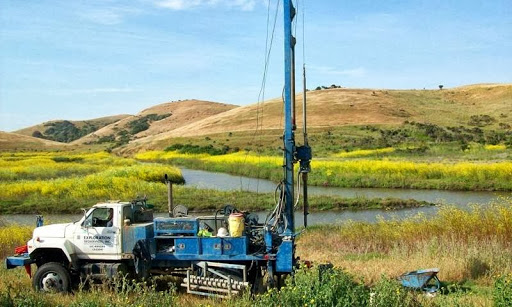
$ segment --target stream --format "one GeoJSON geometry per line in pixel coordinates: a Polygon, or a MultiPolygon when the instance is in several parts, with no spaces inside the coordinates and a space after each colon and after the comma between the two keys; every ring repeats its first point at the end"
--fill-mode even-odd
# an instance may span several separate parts
{"type": "MultiPolygon", "coordinates": [[[[389,220],[406,218],[421,213],[428,217],[436,214],[441,205],[448,204],[465,209],[471,204],[486,205],[498,201],[502,198],[508,198],[512,197],[512,192],[462,191],[399,189],[377,188],[347,188],[310,186],[307,191],[311,195],[333,195],[348,198],[362,197],[367,198],[385,198],[389,197],[403,199],[413,199],[438,204],[439,206],[399,209],[401,210],[389,210],[381,209],[330,211],[310,212],[308,219],[308,225],[328,224],[341,224],[349,220],[356,221],[375,222],[379,219],[389,220]]],[[[271,192],[275,191],[276,183],[269,180],[252,178],[212,172],[182,168],[181,170],[187,186],[205,189],[212,189],[224,191],[237,190],[256,192],[271,192]]],[[[35,215],[27,214],[2,215],[2,221],[6,223],[15,223],[28,225],[35,224],[35,215]]],[[[45,215],[45,224],[75,221],[81,218],[81,214],[62,214],[52,215],[45,215]]],[[[295,211],[295,223],[298,227],[303,225],[303,212],[295,211]]],[[[268,212],[257,212],[261,221],[264,221],[268,212]]],[[[166,216],[166,213],[156,213],[155,216],[166,216]]],[[[203,215],[207,213],[196,214],[203,215]]]]}

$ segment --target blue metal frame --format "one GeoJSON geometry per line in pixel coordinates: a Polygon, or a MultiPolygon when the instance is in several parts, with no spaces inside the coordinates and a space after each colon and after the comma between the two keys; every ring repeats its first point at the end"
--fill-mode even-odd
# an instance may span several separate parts
{"type": "Polygon", "coordinates": [[[436,292],[440,287],[440,282],[437,276],[439,269],[437,268],[430,268],[432,269],[427,269],[409,272],[405,273],[398,277],[404,287],[413,288],[411,289],[421,290],[429,292],[436,292]],[[429,285],[429,281],[434,281],[434,285],[429,285]]]}
{"type": "Polygon", "coordinates": [[[7,257],[5,261],[6,267],[8,269],[12,269],[21,266],[25,266],[35,262],[34,261],[34,260],[29,257],[28,253],[23,255],[7,257]]]}
{"type": "Polygon", "coordinates": [[[285,207],[285,217],[287,221],[287,226],[284,232],[284,236],[291,236],[294,232],[294,216],[293,212],[294,190],[294,168],[293,161],[295,150],[295,144],[293,128],[292,109],[292,83],[295,83],[292,79],[292,54],[294,46],[294,40],[292,36],[292,22],[295,10],[290,0],[283,0],[284,24],[284,75],[285,79],[284,100],[284,114],[285,118],[284,133],[284,148],[285,162],[284,169],[285,207]]]}

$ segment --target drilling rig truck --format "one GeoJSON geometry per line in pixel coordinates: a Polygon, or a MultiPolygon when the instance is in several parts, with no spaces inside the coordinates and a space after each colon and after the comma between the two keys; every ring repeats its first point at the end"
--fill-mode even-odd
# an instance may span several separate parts
{"type": "Polygon", "coordinates": [[[147,278],[152,275],[173,274],[183,276],[181,284],[190,293],[205,295],[230,296],[248,288],[256,288],[264,276],[271,286],[279,283],[281,278],[291,273],[296,266],[294,208],[295,202],[294,179],[294,164],[298,163],[297,179],[302,181],[304,209],[304,225],[307,226],[307,177],[310,170],[311,149],[308,145],[306,128],[305,83],[303,97],[303,127],[304,143],[298,147],[295,142],[295,39],[292,35],[292,22],[296,14],[291,0],[283,0],[284,28],[284,88],[283,178],[277,188],[277,205],[261,223],[255,214],[239,211],[231,206],[226,206],[211,216],[191,216],[184,210],[175,210],[169,217],[153,218],[153,209],[143,200],[128,202],[110,202],[100,203],[87,210],[79,221],[66,224],[55,224],[36,228],[26,246],[17,249],[17,255],[6,259],[7,269],[24,266],[33,279],[33,287],[39,291],[67,292],[82,278],[112,278],[119,274],[127,274],[136,278],[147,278]],[[31,270],[33,263],[38,268],[32,276],[31,270]]]}

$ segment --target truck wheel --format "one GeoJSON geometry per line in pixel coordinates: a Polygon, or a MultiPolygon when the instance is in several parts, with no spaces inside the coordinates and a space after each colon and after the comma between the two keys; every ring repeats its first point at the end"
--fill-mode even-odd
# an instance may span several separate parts
{"type": "Polygon", "coordinates": [[[62,264],[55,262],[49,262],[39,267],[34,276],[32,283],[33,287],[36,291],[51,292],[70,292],[70,275],[68,271],[62,264]]]}

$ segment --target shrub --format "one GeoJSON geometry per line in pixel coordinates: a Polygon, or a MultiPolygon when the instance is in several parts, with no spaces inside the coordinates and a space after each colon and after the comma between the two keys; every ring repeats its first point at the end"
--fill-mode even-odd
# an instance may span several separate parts
{"type": "Polygon", "coordinates": [[[287,279],[284,287],[279,290],[273,289],[269,289],[267,293],[256,296],[253,302],[253,306],[353,306],[368,306],[369,298],[369,290],[361,283],[354,281],[354,277],[339,268],[335,268],[324,270],[322,274],[318,269],[314,269],[300,268],[293,278],[287,279]]]}
{"type": "Polygon", "coordinates": [[[226,145],[219,149],[220,148],[213,147],[213,145],[201,146],[197,145],[185,144],[180,144],[178,143],[167,147],[163,150],[167,152],[172,151],[177,151],[183,154],[201,154],[218,155],[222,155],[227,153],[230,151],[230,147],[226,145]]]}
{"type": "Polygon", "coordinates": [[[114,142],[115,140],[115,136],[113,135],[105,135],[107,136],[103,136],[98,139],[97,143],[101,144],[104,143],[114,142]]]}
{"type": "Polygon", "coordinates": [[[149,114],[132,121],[129,122],[128,125],[131,134],[136,134],[143,131],[147,130],[150,126],[150,122],[161,120],[170,116],[172,115],[168,113],[166,114],[160,114],[162,115],[154,114],[149,114]]]}
{"type": "Polygon", "coordinates": [[[507,274],[509,275],[505,275],[498,277],[495,281],[494,285],[493,294],[494,306],[499,307],[512,306],[512,274],[507,274]]]}
{"type": "Polygon", "coordinates": [[[52,157],[51,159],[56,162],[79,162],[83,161],[83,157],[79,157],[65,156],[55,156],[57,157],[52,157]]]}
{"type": "Polygon", "coordinates": [[[99,127],[90,123],[86,123],[83,127],[79,128],[69,121],[58,121],[49,123],[45,124],[46,128],[47,127],[43,134],[38,131],[33,133],[39,132],[36,137],[43,138],[55,141],[68,143],[80,138],[99,129],[99,127]]]}
{"type": "Polygon", "coordinates": [[[469,120],[468,124],[472,126],[477,126],[481,127],[489,125],[495,122],[496,121],[495,118],[492,117],[488,115],[472,115],[469,120]]]}
{"type": "Polygon", "coordinates": [[[383,277],[375,286],[372,290],[370,301],[370,306],[377,306],[390,307],[394,306],[398,307],[407,306],[420,306],[419,302],[416,301],[414,296],[400,285],[398,282],[391,280],[385,277],[383,277]]]}

